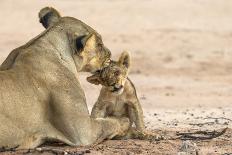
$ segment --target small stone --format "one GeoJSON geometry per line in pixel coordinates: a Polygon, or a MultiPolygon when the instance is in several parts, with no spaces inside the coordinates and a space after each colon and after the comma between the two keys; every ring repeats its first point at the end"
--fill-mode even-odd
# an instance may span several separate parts
{"type": "Polygon", "coordinates": [[[64,151],[64,155],[68,155],[68,152],[64,151]]]}
{"type": "Polygon", "coordinates": [[[37,151],[42,151],[42,148],[36,148],[37,151]]]}
{"type": "Polygon", "coordinates": [[[146,100],[146,99],[145,95],[141,95],[143,96],[139,98],[142,100],[146,100]]]}
{"type": "Polygon", "coordinates": [[[170,94],[168,93],[164,94],[167,96],[170,96],[170,94]]]}
{"type": "Polygon", "coordinates": [[[186,140],[188,141],[183,141],[180,149],[180,152],[178,152],[178,155],[182,155],[186,154],[197,155],[198,153],[198,151],[196,143],[194,143],[190,141],[186,140]]]}
{"type": "Polygon", "coordinates": [[[222,123],[225,125],[229,125],[229,123],[227,122],[222,123]]]}

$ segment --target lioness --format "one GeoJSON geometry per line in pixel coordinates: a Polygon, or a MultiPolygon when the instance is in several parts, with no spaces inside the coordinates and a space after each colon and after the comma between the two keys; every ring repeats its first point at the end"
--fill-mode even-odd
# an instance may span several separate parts
{"type": "Polygon", "coordinates": [[[145,135],[145,129],[143,117],[143,111],[140,103],[136,93],[136,90],[133,83],[131,81],[127,76],[129,71],[130,65],[130,57],[128,52],[123,52],[120,57],[118,61],[111,61],[109,66],[102,69],[102,70],[87,78],[87,81],[93,84],[99,85],[100,84],[103,86],[101,90],[97,101],[94,105],[91,114],[91,118],[104,118],[112,116],[117,117],[128,117],[130,121],[130,128],[132,125],[135,122],[136,130],[131,129],[127,132],[124,133],[127,138],[134,138],[140,136],[145,135]],[[138,131],[138,134],[135,132],[138,131]]]}
{"type": "Polygon", "coordinates": [[[6,147],[33,148],[38,146],[47,140],[57,140],[70,145],[89,145],[120,134],[129,128],[129,123],[128,119],[107,118],[98,120],[90,118],[86,103],[85,96],[78,79],[78,72],[94,72],[104,67],[110,59],[110,51],[104,46],[100,35],[90,27],[79,20],[71,17],[61,17],[59,13],[53,8],[47,7],[41,10],[39,14],[40,21],[46,29],[45,31],[24,45],[12,51],[0,67],[0,139],[0,147],[6,147]]]}

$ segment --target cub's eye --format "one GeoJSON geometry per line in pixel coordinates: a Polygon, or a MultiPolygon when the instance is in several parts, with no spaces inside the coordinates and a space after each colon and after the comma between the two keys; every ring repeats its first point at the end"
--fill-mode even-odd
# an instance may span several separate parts
{"type": "Polygon", "coordinates": [[[114,72],[115,77],[116,76],[119,76],[120,74],[120,70],[119,72],[118,70],[114,72]]]}
{"type": "Polygon", "coordinates": [[[103,43],[99,42],[98,41],[97,46],[103,46],[103,43]]]}
{"type": "Polygon", "coordinates": [[[117,83],[112,83],[114,84],[110,84],[109,86],[113,86],[117,83]]]}
{"type": "Polygon", "coordinates": [[[97,45],[98,48],[102,49],[103,48],[103,44],[99,43],[97,45]]]}

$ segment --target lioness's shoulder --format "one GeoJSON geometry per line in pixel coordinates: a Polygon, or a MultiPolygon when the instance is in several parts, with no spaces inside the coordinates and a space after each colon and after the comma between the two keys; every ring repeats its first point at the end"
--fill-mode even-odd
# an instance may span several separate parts
{"type": "Polygon", "coordinates": [[[19,47],[15,49],[11,52],[0,66],[0,71],[2,71],[10,69],[14,63],[19,54],[21,50],[20,51],[21,47],[19,47]]]}

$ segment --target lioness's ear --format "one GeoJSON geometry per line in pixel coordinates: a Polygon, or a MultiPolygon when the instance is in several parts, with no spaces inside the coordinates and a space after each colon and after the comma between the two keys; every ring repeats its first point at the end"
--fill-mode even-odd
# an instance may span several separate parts
{"type": "Polygon", "coordinates": [[[41,9],[39,13],[40,24],[41,22],[42,24],[46,29],[51,26],[55,23],[58,22],[61,17],[58,11],[51,7],[46,7],[42,9],[41,9]]]}
{"type": "Polygon", "coordinates": [[[87,77],[87,81],[93,84],[97,85],[101,84],[100,74],[98,73],[95,74],[89,77],[87,77]]]}
{"type": "Polygon", "coordinates": [[[120,57],[119,60],[119,64],[125,66],[127,68],[131,67],[130,66],[130,62],[131,64],[130,59],[130,54],[127,52],[123,52],[120,57]]]}
{"type": "Polygon", "coordinates": [[[96,47],[96,36],[93,34],[89,34],[87,35],[81,36],[77,38],[76,39],[76,50],[80,52],[81,51],[95,51],[96,47]]]}

